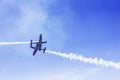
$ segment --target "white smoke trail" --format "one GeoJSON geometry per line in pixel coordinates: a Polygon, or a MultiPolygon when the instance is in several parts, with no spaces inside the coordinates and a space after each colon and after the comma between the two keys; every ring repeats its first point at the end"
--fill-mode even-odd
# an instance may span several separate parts
{"type": "Polygon", "coordinates": [[[107,61],[101,58],[100,59],[96,58],[88,58],[81,55],[78,55],[71,53],[70,54],[57,52],[48,50],[46,50],[46,52],[52,54],[63,57],[64,58],[66,58],[72,60],[78,60],[78,61],[92,64],[105,66],[106,67],[112,67],[116,69],[120,69],[120,62],[107,61]]]}
{"type": "MultiPolygon", "coordinates": [[[[30,44],[30,40],[29,42],[0,42],[0,45],[11,45],[24,44],[30,44]]],[[[38,41],[34,41],[32,42],[36,42],[38,41]]]]}

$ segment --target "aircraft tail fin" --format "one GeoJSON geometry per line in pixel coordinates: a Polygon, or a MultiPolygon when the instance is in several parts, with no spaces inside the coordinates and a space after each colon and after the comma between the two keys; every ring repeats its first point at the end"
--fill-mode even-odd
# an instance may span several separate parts
{"type": "Polygon", "coordinates": [[[32,48],[32,39],[30,42],[30,48],[32,48]]]}
{"type": "Polygon", "coordinates": [[[46,47],[43,49],[43,53],[45,53],[46,47]]]}

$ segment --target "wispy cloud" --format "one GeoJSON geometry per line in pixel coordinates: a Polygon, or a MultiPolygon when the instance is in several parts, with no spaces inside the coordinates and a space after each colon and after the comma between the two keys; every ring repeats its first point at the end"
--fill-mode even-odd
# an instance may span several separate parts
{"type": "MultiPolygon", "coordinates": [[[[43,33],[47,40],[49,40],[49,45],[53,45],[54,44],[58,46],[58,50],[63,45],[67,37],[66,36],[64,29],[63,30],[64,26],[65,15],[53,16],[49,13],[50,9],[51,8],[47,8],[54,3],[58,1],[52,0],[43,0],[39,1],[39,0],[27,2],[23,0],[21,1],[11,0],[13,1],[5,0],[7,1],[3,1],[2,6],[0,10],[2,13],[3,11],[5,15],[1,14],[0,15],[5,17],[2,17],[4,18],[0,19],[2,22],[1,26],[3,26],[2,35],[1,34],[2,38],[1,41],[7,40],[10,41],[14,40],[15,41],[25,40],[25,39],[27,40],[34,36],[36,36],[35,39],[37,39],[37,36],[41,33],[43,33]],[[56,42],[53,42],[53,37],[56,42]],[[6,18],[5,16],[7,15],[8,16],[6,18]],[[5,24],[8,23],[10,24],[5,24]],[[5,27],[7,28],[4,28],[5,27]]],[[[55,48],[54,46],[53,48],[55,48]]]]}

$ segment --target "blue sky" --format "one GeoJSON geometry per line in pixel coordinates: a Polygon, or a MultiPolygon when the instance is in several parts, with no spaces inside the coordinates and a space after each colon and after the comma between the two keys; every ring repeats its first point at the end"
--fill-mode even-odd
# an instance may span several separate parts
{"type": "MultiPolygon", "coordinates": [[[[28,41],[32,39],[37,40],[40,33],[44,34],[43,35],[43,39],[49,41],[46,45],[48,50],[52,50],[57,51],[70,53],[71,52],[83,55],[87,57],[95,57],[102,58],[109,61],[120,62],[120,36],[119,38],[120,32],[120,5],[119,7],[120,1],[118,0],[90,0],[92,1],[86,0],[33,0],[1,0],[0,3],[0,42],[19,41],[28,41]]],[[[120,70],[116,70],[112,68],[106,68],[102,66],[98,66],[91,64],[84,63],[77,61],[73,61],[49,54],[42,54],[39,51],[36,56],[33,57],[32,54],[33,50],[29,48],[29,44],[24,45],[10,45],[0,46],[0,54],[1,52],[0,61],[0,78],[3,80],[60,80],[115,80],[120,80],[120,70]]]]}

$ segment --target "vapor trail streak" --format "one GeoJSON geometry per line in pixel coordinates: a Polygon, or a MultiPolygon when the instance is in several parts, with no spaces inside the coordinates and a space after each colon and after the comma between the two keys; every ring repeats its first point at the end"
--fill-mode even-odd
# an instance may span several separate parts
{"type": "Polygon", "coordinates": [[[70,53],[70,54],[58,52],[47,50],[46,52],[50,54],[52,54],[65,58],[72,60],[77,60],[81,62],[93,64],[97,65],[101,65],[107,67],[111,67],[116,69],[120,69],[120,62],[107,61],[101,58],[100,59],[96,58],[88,58],[81,55],[77,55],[73,53],[70,53]]]}
{"type": "MultiPolygon", "coordinates": [[[[11,45],[24,44],[30,44],[30,41],[26,41],[28,42],[0,42],[0,45],[11,45]]],[[[32,42],[36,42],[38,41],[34,41],[32,42]]]]}

